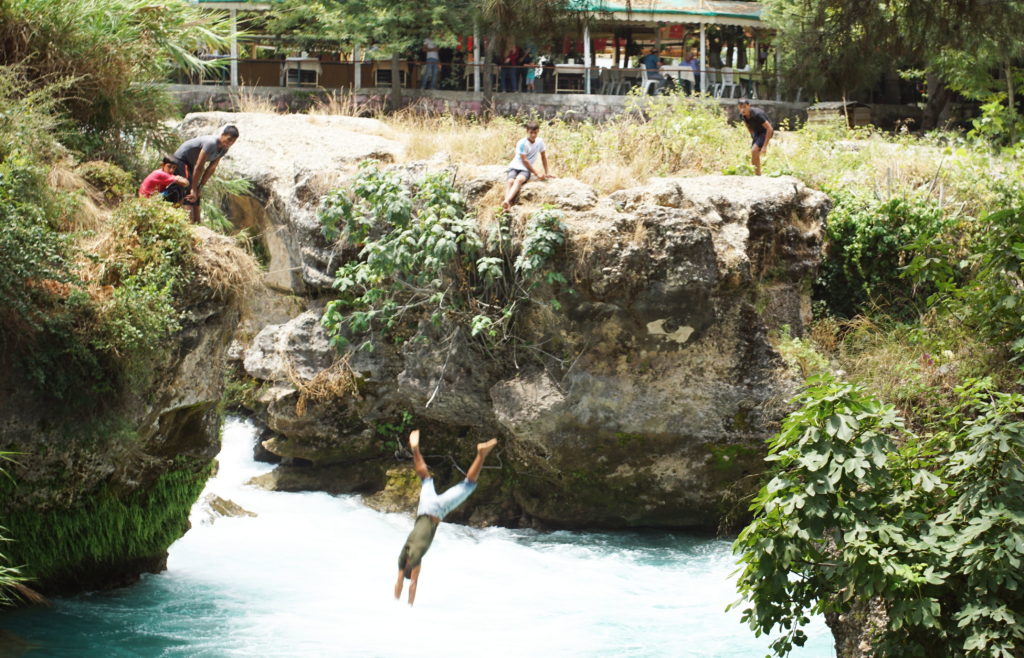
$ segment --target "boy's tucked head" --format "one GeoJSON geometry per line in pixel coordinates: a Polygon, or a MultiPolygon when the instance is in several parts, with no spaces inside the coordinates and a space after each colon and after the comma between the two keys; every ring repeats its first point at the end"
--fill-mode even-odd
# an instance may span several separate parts
{"type": "Polygon", "coordinates": [[[161,164],[159,168],[166,173],[171,174],[175,174],[176,164],[175,160],[170,157],[171,156],[163,156],[161,164]]]}

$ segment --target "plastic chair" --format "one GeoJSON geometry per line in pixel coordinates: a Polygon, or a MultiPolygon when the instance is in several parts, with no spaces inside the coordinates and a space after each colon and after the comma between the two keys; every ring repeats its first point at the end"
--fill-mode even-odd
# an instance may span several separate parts
{"type": "Polygon", "coordinates": [[[614,69],[614,82],[615,80],[614,93],[617,95],[622,95],[628,92],[628,91],[631,86],[631,81],[627,77],[622,69],[614,69]]]}
{"type": "Polygon", "coordinates": [[[660,81],[648,77],[648,72],[646,68],[642,69],[641,82],[641,87],[645,96],[649,94],[652,86],[656,91],[660,81]]]}
{"type": "Polygon", "coordinates": [[[721,68],[721,82],[716,85],[717,88],[715,96],[719,98],[732,98],[736,97],[736,93],[742,88],[735,82],[732,69],[728,67],[721,68]]]}

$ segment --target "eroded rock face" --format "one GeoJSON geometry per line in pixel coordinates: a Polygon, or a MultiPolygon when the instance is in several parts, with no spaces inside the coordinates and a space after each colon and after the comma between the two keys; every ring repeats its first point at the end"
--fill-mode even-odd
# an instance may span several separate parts
{"type": "Polygon", "coordinates": [[[304,294],[329,289],[339,256],[324,239],[315,214],[320,197],[351,176],[360,161],[369,160],[390,163],[403,152],[403,144],[386,136],[390,131],[377,120],[342,116],[203,112],[187,115],[178,128],[185,139],[215,132],[224,125],[233,124],[240,130],[240,138],[226,156],[217,175],[222,176],[230,172],[251,182],[254,188],[252,196],[230,197],[228,212],[238,227],[251,227],[262,242],[268,258],[266,284],[281,292],[304,294]]]}
{"type": "MultiPolygon", "coordinates": [[[[326,362],[331,351],[308,315],[263,332],[247,348],[245,366],[250,375],[273,384],[266,396],[265,416],[275,436],[263,445],[287,460],[279,475],[287,486],[340,490],[341,472],[359,473],[359,487],[384,490],[369,501],[386,509],[399,509],[405,486],[394,485],[403,456],[399,443],[412,425],[421,427],[441,487],[460,478],[453,464],[468,465],[476,441],[500,436],[499,469],[486,471],[477,492],[452,520],[577,527],[718,527],[723,520],[744,515],[739,497],[749,492],[762,468],[763,444],[783,414],[783,402],[793,390],[767,337],[784,324],[798,336],[809,318],[809,289],[819,260],[822,223],[830,207],[828,199],[794,179],[710,176],[684,179],[656,179],[602,198],[580,181],[561,179],[527,184],[513,213],[518,222],[545,203],[563,210],[568,234],[558,265],[575,292],[541,291],[557,298],[561,310],[535,305],[522,320],[524,342],[543,348],[541,357],[522,350],[516,358],[490,359],[462,335],[441,332],[425,341],[401,344],[375,339],[373,351],[334,355],[330,371],[342,359],[357,384],[352,394],[298,404],[302,387],[285,381],[272,351],[307,367],[302,378],[326,362]],[[376,464],[379,485],[364,474],[376,464]]],[[[505,183],[503,167],[452,168],[462,192],[478,200],[505,183]]],[[[391,166],[410,181],[444,162],[391,166]]]]}

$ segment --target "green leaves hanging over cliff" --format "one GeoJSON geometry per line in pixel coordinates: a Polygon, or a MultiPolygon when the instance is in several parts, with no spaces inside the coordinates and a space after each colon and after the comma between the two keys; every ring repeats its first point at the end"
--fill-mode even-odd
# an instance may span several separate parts
{"type": "Polygon", "coordinates": [[[417,183],[415,191],[409,190],[396,175],[365,164],[349,185],[323,198],[319,216],[328,239],[339,239],[348,259],[337,271],[334,285],[341,297],[328,304],[322,320],[336,346],[342,347],[352,340],[360,340],[363,347],[373,348],[368,334],[379,331],[395,340],[406,340],[422,333],[421,320],[481,338],[487,347],[513,339],[518,314],[535,301],[537,287],[546,284],[560,286],[567,282],[560,273],[547,269],[565,237],[560,212],[547,209],[536,212],[526,225],[521,247],[505,214],[484,234],[446,172],[429,175],[417,183]]]}
{"type": "Polygon", "coordinates": [[[772,647],[780,657],[805,640],[801,628],[814,614],[849,615],[866,601],[881,605],[881,614],[871,642],[871,656],[1018,656],[1024,648],[1024,582],[1020,575],[1024,554],[1024,396],[996,392],[988,380],[974,380],[957,389],[960,402],[928,436],[918,437],[908,432],[892,407],[882,404],[857,386],[821,377],[812,380],[795,401],[801,408],[789,416],[770,446],[771,473],[752,505],[755,518],[733,545],[742,565],[737,587],[748,605],[742,617],[758,635],[784,630],[772,647]]]}

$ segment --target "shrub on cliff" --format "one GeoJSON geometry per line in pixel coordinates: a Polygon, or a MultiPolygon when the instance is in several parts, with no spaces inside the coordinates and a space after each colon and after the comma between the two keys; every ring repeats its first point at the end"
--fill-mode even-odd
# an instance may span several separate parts
{"type": "Polygon", "coordinates": [[[793,401],[801,407],[787,418],[779,434],[770,443],[770,471],[752,506],[754,519],[733,545],[742,567],[737,586],[747,605],[742,616],[759,636],[785,629],[772,646],[780,657],[806,639],[801,629],[813,614],[849,615],[864,601],[880,602],[883,612],[881,625],[869,639],[873,656],[1018,656],[1024,649],[1024,581],[1020,577],[1024,549],[1024,396],[994,391],[989,380],[973,380],[958,388],[959,403],[920,437],[908,432],[894,408],[881,403],[861,387],[818,377],[793,401]]]}
{"type": "Polygon", "coordinates": [[[814,297],[822,302],[829,313],[842,317],[850,317],[867,310],[873,305],[880,305],[898,314],[908,310],[914,315],[914,303],[920,305],[928,295],[935,291],[934,283],[921,279],[916,287],[903,271],[913,259],[931,258],[940,255],[938,243],[963,224],[932,203],[900,197],[882,201],[844,190],[832,193],[835,204],[829,215],[826,230],[828,239],[826,256],[815,284],[814,297]]]}
{"type": "MultiPolygon", "coordinates": [[[[341,239],[348,248],[358,248],[358,255],[338,269],[334,285],[342,297],[327,304],[322,321],[337,347],[375,330],[399,339],[407,339],[420,331],[415,328],[421,319],[467,332],[488,347],[513,339],[520,311],[533,302],[538,284],[565,285],[564,276],[547,268],[552,256],[565,239],[559,211],[542,210],[530,217],[520,242],[513,239],[513,229],[503,217],[484,235],[446,173],[430,175],[420,181],[414,194],[394,175],[365,164],[350,184],[328,195],[322,201],[319,217],[329,240],[341,239]]],[[[373,347],[368,340],[361,345],[373,347]]]]}

